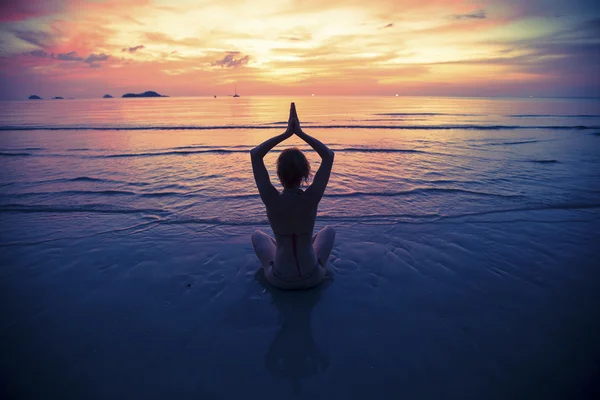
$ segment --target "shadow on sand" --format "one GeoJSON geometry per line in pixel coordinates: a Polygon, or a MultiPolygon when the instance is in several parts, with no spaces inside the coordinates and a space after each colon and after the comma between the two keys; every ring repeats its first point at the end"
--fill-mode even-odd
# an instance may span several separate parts
{"type": "Polygon", "coordinates": [[[322,292],[327,289],[331,281],[329,275],[320,286],[307,290],[285,291],[273,287],[267,282],[261,269],[255,275],[256,280],[270,293],[272,302],[279,312],[281,321],[279,330],[268,349],[265,359],[265,364],[268,370],[276,376],[289,379],[295,392],[301,392],[300,382],[302,378],[310,377],[326,370],[329,364],[328,358],[319,350],[312,334],[311,317],[311,312],[319,300],[322,292]]]}

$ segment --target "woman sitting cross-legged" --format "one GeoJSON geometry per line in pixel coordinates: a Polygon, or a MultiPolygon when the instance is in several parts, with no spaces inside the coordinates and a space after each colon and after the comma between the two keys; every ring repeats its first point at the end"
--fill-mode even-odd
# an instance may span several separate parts
{"type": "Polygon", "coordinates": [[[328,259],[333,247],[336,231],[331,227],[327,226],[313,236],[313,232],[318,205],[325,191],[333,165],[334,154],[327,146],[304,132],[300,127],[294,103],[291,103],[290,116],[286,132],[268,140],[251,150],[251,157],[254,176],[261,198],[266,207],[267,215],[275,237],[274,239],[263,232],[257,230],[252,236],[252,241],[255,251],[263,266],[266,279],[271,285],[283,289],[306,289],[318,285],[325,276],[328,259]],[[318,153],[322,160],[321,164],[310,186],[304,190],[300,189],[301,184],[308,181],[310,174],[310,164],[302,152],[296,148],[289,148],[282,151],[277,160],[277,174],[284,190],[280,193],[271,183],[263,158],[272,148],[294,134],[306,142],[318,153]]]}

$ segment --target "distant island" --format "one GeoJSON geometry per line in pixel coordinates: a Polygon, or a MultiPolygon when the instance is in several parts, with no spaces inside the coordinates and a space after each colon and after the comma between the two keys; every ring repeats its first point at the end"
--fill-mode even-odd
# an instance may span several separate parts
{"type": "Polygon", "coordinates": [[[64,98],[60,96],[53,97],[54,100],[59,100],[64,99],[64,98]]]}
{"type": "MultiPolygon", "coordinates": [[[[106,94],[102,97],[106,99],[107,98],[112,98],[114,97],[109,94],[106,94]]],[[[123,97],[125,97],[124,95],[123,97]]]]}
{"type": "Polygon", "coordinates": [[[142,97],[167,97],[169,96],[161,95],[154,91],[145,91],[147,92],[137,94],[133,93],[127,93],[122,96],[123,98],[142,97]]]}
{"type": "Polygon", "coordinates": [[[32,95],[28,97],[28,99],[33,100],[41,100],[42,98],[36,95],[32,95]]]}

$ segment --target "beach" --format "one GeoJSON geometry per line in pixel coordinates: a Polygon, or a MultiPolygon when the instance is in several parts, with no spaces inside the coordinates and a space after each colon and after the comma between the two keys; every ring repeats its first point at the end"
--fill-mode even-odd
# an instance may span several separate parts
{"type": "MultiPolygon", "coordinates": [[[[268,97],[121,99],[0,102],[0,219],[1,367],[7,398],[229,398],[245,396],[268,398],[419,398],[424,399],[591,398],[600,369],[599,319],[600,273],[597,267],[600,219],[600,101],[596,99],[541,99],[414,97],[268,97]],[[332,177],[319,209],[315,230],[331,224],[338,231],[326,282],[315,290],[289,293],[273,289],[264,283],[249,237],[256,228],[272,234],[252,176],[249,149],[284,130],[290,101],[295,101],[303,129],[328,145],[336,154],[332,177]]],[[[320,160],[296,137],[275,148],[264,160],[273,183],[278,186],[274,165],[278,150],[299,145],[316,171],[320,160]]]]}

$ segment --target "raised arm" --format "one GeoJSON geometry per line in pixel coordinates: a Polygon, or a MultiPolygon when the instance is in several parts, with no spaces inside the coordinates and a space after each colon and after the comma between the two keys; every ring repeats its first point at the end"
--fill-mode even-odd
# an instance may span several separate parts
{"type": "Polygon", "coordinates": [[[256,184],[262,200],[265,205],[276,196],[277,196],[278,192],[272,184],[270,180],[269,175],[263,160],[264,156],[275,146],[293,135],[293,123],[290,109],[290,119],[288,122],[288,129],[283,133],[265,141],[250,151],[253,172],[256,184]]]}
{"type": "Polygon", "coordinates": [[[294,104],[292,102],[292,119],[295,123],[294,130],[295,134],[309,145],[318,153],[322,160],[320,167],[315,175],[312,183],[305,192],[309,196],[314,197],[318,203],[321,199],[328,183],[334,160],[334,152],[317,139],[305,133],[300,127],[299,121],[294,104]]]}

